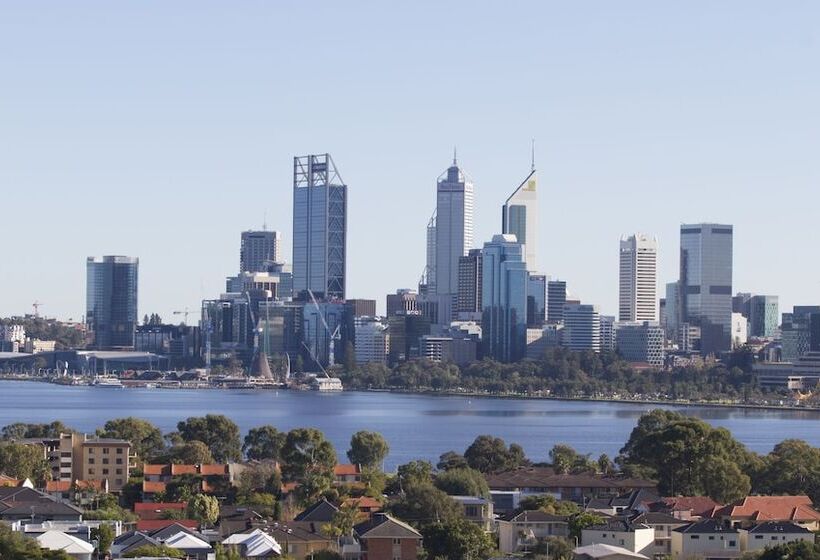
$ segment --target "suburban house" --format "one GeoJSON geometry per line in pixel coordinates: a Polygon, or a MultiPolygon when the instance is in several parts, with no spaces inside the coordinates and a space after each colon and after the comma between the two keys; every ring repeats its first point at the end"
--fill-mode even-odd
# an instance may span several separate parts
{"type": "Polygon", "coordinates": [[[46,481],[45,492],[56,499],[86,505],[92,504],[98,498],[100,494],[107,494],[109,490],[108,480],[79,480],[75,481],[61,480],[46,481]]]}
{"type": "Polygon", "coordinates": [[[166,519],[168,514],[177,513],[185,513],[187,506],[187,502],[139,502],[134,504],[134,512],[140,520],[153,520],[166,519]]]}
{"type": "Polygon", "coordinates": [[[143,465],[143,476],[144,480],[154,482],[169,482],[176,477],[187,475],[206,477],[220,477],[232,483],[238,475],[237,468],[240,465],[222,464],[146,464],[143,465]]]}
{"type": "Polygon", "coordinates": [[[322,498],[294,517],[294,521],[306,521],[322,523],[328,523],[332,521],[333,517],[340,509],[328,501],[324,498],[322,498]]]}
{"type": "Polygon", "coordinates": [[[450,498],[457,502],[461,506],[465,519],[480,526],[486,532],[494,532],[494,523],[493,502],[487,498],[468,496],[450,496],[450,498]]]}
{"type": "Polygon", "coordinates": [[[10,523],[17,521],[25,523],[41,523],[45,521],[57,521],[78,522],[82,520],[83,511],[74,505],[62,502],[45,493],[26,487],[0,487],[0,520],[10,523]]]}
{"type": "Polygon", "coordinates": [[[53,480],[70,482],[78,480],[93,481],[106,481],[111,492],[119,492],[127,482],[133,468],[135,458],[131,453],[131,442],[122,439],[100,438],[96,436],[85,434],[67,433],[55,438],[36,438],[20,440],[20,443],[41,448],[44,457],[49,463],[53,480]]]}
{"type": "Polygon", "coordinates": [[[683,526],[672,531],[672,557],[676,560],[680,559],[699,558],[706,560],[718,560],[739,558],[741,556],[740,535],[737,529],[725,526],[717,519],[706,519],[683,526]]]}
{"type": "Polygon", "coordinates": [[[18,479],[7,476],[3,474],[0,474],[0,487],[23,487],[34,488],[33,483],[28,479],[18,479]]]}
{"type": "Polygon", "coordinates": [[[633,522],[618,518],[611,518],[606,520],[602,524],[591,526],[582,530],[581,545],[606,544],[626,549],[633,553],[642,554],[647,556],[651,555],[654,548],[655,536],[655,530],[647,525],[633,522]]]}
{"type": "Polygon", "coordinates": [[[717,509],[712,513],[712,517],[719,520],[728,526],[743,528],[747,528],[761,522],[773,521],[791,522],[813,531],[820,531],[820,513],[812,507],[811,498],[805,496],[750,496],[717,509]]]}
{"type": "Polygon", "coordinates": [[[650,526],[654,531],[654,542],[652,547],[645,554],[651,558],[671,555],[671,548],[672,532],[679,527],[686,526],[687,522],[676,518],[666,513],[660,512],[648,512],[646,513],[641,513],[630,518],[630,522],[650,526]]]}
{"type": "Polygon", "coordinates": [[[69,555],[73,560],[91,560],[95,549],[95,546],[89,542],[75,536],[54,530],[50,530],[38,535],[35,539],[41,548],[54,551],[62,551],[69,555]]]}
{"type": "Polygon", "coordinates": [[[218,530],[221,537],[226,537],[233,534],[247,532],[256,528],[265,528],[270,523],[267,515],[259,511],[254,506],[234,505],[221,505],[218,523],[218,530]]]}
{"type": "Polygon", "coordinates": [[[355,504],[361,513],[369,517],[374,513],[382,511],[383,507],[382,503],[377,499],[367,496],[363,496],[358,498],[347,498],[342,503],[343,507],[355,504]]]}
{"type": "Polygon", "coordinates": [[[711,517],[714,510],[723,506],[711,498],[706,496],[684,496],[682,497],[665,497],[654,503],[651,506],[652,511],[664,512],[682,520],[689,521],[702,519],[711,517]]]}
{"type": "Polygon", "coordinates": [[[569,534],[568,521],[566,517],[548,514],[540,510],[516,510],[498,519],[497,524],[499,540],[499,550],[503,553],[511,553],[524,552],[536,545],[541,540],[550,537],[556,537],[567,538],[569,534]]]}
{"type": "Polygon", "coordinates": [[[572,551],[574,560],[634,560],[639,559],[648,560],[648,556],[632,552],[624,548],[605,544],[594,544],[576,548],[572,551]]]}
{"type": "Polygon", "coordinates": [[[347,464],[337,464],[334,468],[334,483],[339,484],[348,484],[361,482],[361,477],[362,473],[359,465],[347,464]]]}
{"type": "Polygon", "coordinates": [[[361,560],[416,560],[420,551],[422,538],[421,534],[409,525],[384,513],[377,513],[369,520],[354,526],[354,534],[358,538],[361,549],[361,560]]]}
{"type": "Polygon", "coordinates": [[[612,516],[617,515],[628,515],[650,511],[650,505],[660,499],[659,495],[652,489],[641,488],[627,493],[612,497],[593,498],[586,505],[586,510],[612,516]]]}
{"type": "Polygon", "coordinates": [[[740,529],[741,548],[742,552],[759,552],[766,548],[787,543],[802,541],[813,543],[815,539],[815,534],[805,528],[790,522],[771,522],[761,523],[748,529],[740,529]]]}
{"type": "Polygon", "coordinates": [[[150,531],[132,531],[122,534],[114,540],[110,550],[112,558],[122,558],[140,547],[148,545],[164,545],[178,550],[183,553],[188,560],[215,560],[215,553],[213,548],[209,543],[206,537],[178,523],[173,523],[161,529],[150,531]]]}
{"type": "Polygon", "coordinates": [[[245,533],[237,533],[229,536],[222,541],[223,547],[228,550],[235,550],[241,557],[258,559],[272,558],[281,556],[282,551],[282,547],[273,536],[262,530],[257,528],[245,533]]]}

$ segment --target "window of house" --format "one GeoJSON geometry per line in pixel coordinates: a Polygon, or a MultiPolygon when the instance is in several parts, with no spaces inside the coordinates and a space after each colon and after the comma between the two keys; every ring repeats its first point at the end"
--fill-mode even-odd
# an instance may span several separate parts
{"type": "Polygon", "coordinates": [[[123,463],[121,458],[117,458],[116,460],[116,464],[120,465],[123,464],[123,463]]]}
{"type": "Polygon", "coordinates": [[[88,454],[93,455],[94,453],[94,449],[93,447],[88,449],[88,454]]]}
{"type": "Polygon", "coordinates": [[[771,540],[775,541],[773,540],[777,540],[777,537],[776,536],[772,536],[771,539],[771,540]]]}
{"type": "Polygon", "coordinates": [[[712,535],[711,534],[708,538],[708,540],[712,541],[713,540],[716,538],[712,535]]]}
{"type": "Polygon", "coordinates": [[[118,475],[122,475],[122,469],[116,469],[116,474],[118,475]]]}
{"type": "Polygon", "coordinates": [[[121,485],[123,484],[123,479],[119,478],[117,479],[116,480],[116,484],[121,485]]]}
{"type": "Polygon", "coordinates": [[[694,540],[698,540],[700,538],[699,535],[690,535],[690,539],[694,540]]]}
{"type": "Polygon", "coordinates": [[[400,545],[401,543],[401,539],[394,538],[393,541],[393,545],[400,545]]]}
{"type": "Polygon", "coordinates": [[[620,546],[624,546],[625,544],[625,540],[623,539],[619,539],[619,542],[620,546]]]}
{"type": "Polygon", "coordinates": [[[109,464],[109,459],[107,458],[103,458],[102,463],[105,464],[109,464]]]}
{"type": "Polygon", "coordinates": [[[728,544],[729,544],[730,547],[735,547],[736,545],[736,541],[732,540],[730,540],[728,544]]]}
{"type": "Polygon", "coordinates": [[[109,469],[105,468],[103,469],[102,470],[102,474],[105,475],[109,474],[109,469]]]}
{"type": "Polygon", "coordinates": [[[95,463],[95,459],[93,458],[89,458],[88,461],[89,464],[93,464],[95,463]]]}
{"type": "Polygon", "coordinates": [[[102,452],[104,453],[102,454],[109,454],[110,450],[109,448],[103,448],[102,452]]]}
{"type": "Polygon", "coordinates": [[[116,451],[117,454],[119,455],[123,454],[123,449],[121,448],[117,448],[116,451]]]}
{"type": "Polygon", "coordinates": [[[755,539],[760,540],[762,540],[764,538],[763,535],[755,535],[755,539]]]}
{"type": "Polygon", "coordinates": [[[90,475],[94,475],[95,473],[95,469],[93,468],[89,468],[88,470],[88,474],[90,475]]]}

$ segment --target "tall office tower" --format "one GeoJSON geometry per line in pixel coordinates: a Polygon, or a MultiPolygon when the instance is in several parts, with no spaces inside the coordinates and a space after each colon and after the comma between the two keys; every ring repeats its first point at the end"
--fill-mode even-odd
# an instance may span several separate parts
{"type": "Polygon", "coordinates": [[[399,314],[405,315],[410,314],[418,314],[418,292],[408,289],[398,289],[395,294],[388,294],[386,297],[386,313],[387,317],[399,314]]]}
{"type": "Polygon", "coordinates": [[[638,323],[621,323],[616,330],[616,344],[617,350],[624,360],[635,363],[647,363],[654,366],[662,366],[665,360],[664,345],[664,331],[657,323],[645,322],[638,323]]]}
{"type": "Polygon", "coordinates": [[[523,257],[523,246],[517,242],[515,236],[502,234],[494,236],[492,241],[485,243],[482,255],[482,341],[484,348],[484,356],[503,362],[516,362],[526,355],[526,325],[528,274],[523,257]]]}
{"type": "Polygon", "coordinates": [[[657,321],[657,256],[658,246],[657,239],[639,233],[628,237],[622,237],[620,241],[620,257],[619,320],[623,322],[657,321]]]}
{"type": "Polygon", "coordinates": [[[101,349],[133,348],[135,344],[135,332],[138,321],[138,278],[139,258],[124,256],[104,256],[101,260],[90,256],[87,260],[87,291],[86,320],[87,326],[94,336],[94,348],[101,349]]]}
{"type": "Polygon", "coordinates": [[[563,322],[564,307],[567,300],[566,281],[549,281],[547,289],[547,319],[549,323],[556,324],[563,322]]]}
{"type": "Polygon", "coordinates": [[[669,340],[676,340],[680,321],[680,307],[679,300],[678,282],[666,283],[665,291],[666,295],[665,299],[666,303],[665,320],[663,325],[666,335],[669,340]]]}
{"type": "MultiPolygon", "coordinates": [[[[781,330],[782,360],[787,363],[796,361],[808,352],[813,350],[812,337],[812,325],[820,324],[820,306],[794,306],[792,313],[783,313],[781,330]]],[[[820,349],[820,326],[818,326],[815,339],[816,346],[820,349]]]]}
{"type": "Polygon", "coordinates": [[[279,263],[281,259],[281,232],[264,230],[260,231],[249,230],[241,233],[240,259],[240,274],[246,272],[261,272],[266,271],[275,263],[279,263]]]}
{"type": "Polygon", "coordinates": [[[604,315],[599,315],[600,335],[600,351],[612,352],[615,351],[616,345],[616,334],[618,327],[614,316],[604,315]]]}
{"type": "Polygon", "coordinates": [[[547,277],[544,275],[530,274],[528,279],[527,302],[527,328],[541,329],[547,321],[547,277]]]}
{"type": "Polygon", "coordinates": [[[756,337],[769,338],[774,336],[779,324],[779,303],[778,296],[755,295],[750,298],[749,303],[749,336],[756,337]]]}
{"type": "Polygon", "coordinates": [[[531,172],[506,201],[502,209],[502,234],[514,234],[520,244],[524,245],[524,255],[528,270],[533,271],[537,270],[538,224],[537,197],[537,177],[534,162],[531,172]]]}
{"type": "Polygon", "coordinates": [[[599,352],[601,348],[601,339],[600,316],[597,306],[578,303],[566,303],[564,310],[564,325],[562,345],[574,351],[590,351],[599,352]]]}
{"type": "Polygon", "coordinates": [[[428,222],[426,230],[426,263],[424,276],[422,282],[425,285],[424,294],[436,294],[436,250],[437,236],[436,211],[434,210],[433,214],[428,222]]]}
{"type": "Polygon", "coordinates": [[[479,249],[471,249],[467,255],[459,258],[457,307],[456,310],[460,318],[465,314],[481,314],[482,310],[482,251],[479,249]]]}
{"type": "Polygon", "coordinates": [[[700,328],[700,351],[702,355],[714,354],[731,350],[733,229],[732,225],[708,224],[681,225],[680,258],[680,304],[681,322],[700,328]]]}
{"type": "Polygon", "coordinates": [[[459,258],[466,255],[473,244],[473,185],[458,166],[454,156],[453,163],[437,180],[436,235],[435,252],[436,256],[435,277],[435,294],[439,296],[439,323],[447,323],[453,317],[457,302],[459,258]]]}
{"type": "Polygon", "coordinates": [[[294,157],[293,202],[293,282],[295,295],[310,289],[317,297],[344,299],[346,284],[346,244],[347,186],[343,183],[330,154],[294,157]]]}

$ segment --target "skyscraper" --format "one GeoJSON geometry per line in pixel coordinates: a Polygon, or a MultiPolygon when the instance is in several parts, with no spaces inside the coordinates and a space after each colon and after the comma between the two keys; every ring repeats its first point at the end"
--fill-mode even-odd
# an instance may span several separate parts
{"type": "Polygon", "coordinates": [[[138,271],[139,259],[125,256],[104,256],[101,260],[90,256],[87,260],[87,291],[86,324],[94,336],[94,348],[101,349],[133,348],[135,344],[135,332],[138,320],[138,271]]]}
{"type": "Polygon", "coordinates": [[[514,234],[519,242],[524,246],[524,256],[528,270],[533,271],[537,270],[538,223],[537,202],[537,177],[534,162],[531,172],[506,201],[502,209],[502,234],[514,234]]]}
{"type": "Polygon", "coordinates": [[[528,328],[542,328],[546,322],[547,318],[547,276],[530,273],[528,281],[527,302],[527,324],[528,328]]]}
{"type": "Polygon", "coordinates": [[[779,303],[778,296],[754,295],[749,299],[749,335],[753,337],[761,337],[766,338],[773,337],[779,325],[779,303]]]}
{"type": "Polygon", "coordinates": [[[623,322],[630,322],[657,321],[657,254],[658,246],[657,239],[639,233],[628,237],[622,237],[620,241],[620,253],[619,320],[623,322]]]}
{"type": "Polygon", "coordinates": [[[424,294],[436,294],[436,251],[437,235],[436,212],[435,209],[428,223],[426,230],[426,263],[424,277],[422,281],[425,286],[424,294]]]}
{"type": "Polygon", "coordinates": [[[467,318],[471,314],[481,314],[482,306],[482,278],[483,274],[482,259],[482,251],[479,249],[471,249],[467,255],[459,258],[459,274],[457,304],[457,312],[460,318],[467,318]]]}
{"type": "Polygon", "coordinates": [[[473,244],[473,185],[458,166],[454,156],[453,163],[437,180],[437,199],[435,233],[436,242],[435,247],[435,292],[439,297],[439,321],[443,323],[448,321],[453,317],[457,302],[459,258],[466,255],[473,244]]]}
{"type": "Polygon", "coordinates": [[[548,281],[547,294],[547,319],[549,323],[555,324],[562,323],[564,319],[564,309],[567,299],[567,294],[566,281],[548,281]]]}
{"type": "Polygon", "coordinates": [[[281,261],[281,232],[264,230],[260,231],[251,230],[242,232],[241,236],[240,257],[240,274],[246,272],[260,272],[267,271],[269,266],[281,261]]]}
{"type": "Polygon", "coordinates": [[[527,300],[528,274],[523,257],[523,249],[514,236],[501,234],[494,236],[492,241],[485,243],[482,253],[482,309],[482,341],[484,348],[484,355],[503,362],[512,362],[522,359],[526,354],[527,300]]]}
{"type": "Polygon", "coordinates": [[[700,352],[705,355],[731,350],[733,229],[732,225],[710,224],[681,225],[680,258],[680,282],[679,286],[681,322],[700,328],[700,352]]]}
{"type": "Polygon", "coordinates": [[[564,318],[563,345],[573,351],[590,351],[599,352],[601,348],[601,338],[600,317],[598,308],[593,305],[574,303],[567,303],[564,308],[564,318]]]}
{"type": "Polygon", "coordinates": [[[294,157],[293,202],[293,282],[295,295],[309,289],[318,297],[344,299],[346,284],[346,243],[347,187],[343,182],[329,154],[294,157]]]}

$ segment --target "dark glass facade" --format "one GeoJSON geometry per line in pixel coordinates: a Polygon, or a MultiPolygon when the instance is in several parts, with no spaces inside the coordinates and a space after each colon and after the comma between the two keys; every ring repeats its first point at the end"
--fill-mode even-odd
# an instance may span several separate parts
{"type": "Polygon", "coordinates": [[[87,261],[87,291],[86,322],[94,337],[94,349],[129,349],[135,347],[135,332],[138,320],[138,271],[139,259],[122,256],[106,256],[101,259],[89,257],[87,261]]]}

